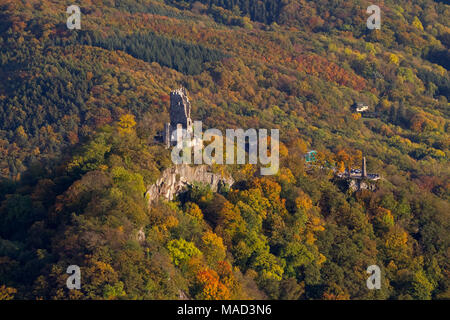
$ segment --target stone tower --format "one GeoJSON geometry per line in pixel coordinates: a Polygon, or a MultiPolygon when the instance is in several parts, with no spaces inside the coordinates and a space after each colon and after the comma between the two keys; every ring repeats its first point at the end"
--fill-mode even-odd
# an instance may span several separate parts
{"type": "Polygon", "coordinates": [[[175,90],[170,93],[170,107],[169,111],[170,117],[170,123],[167,123],[164,125],[163,138],[164,143],[168,149],[172,145],[176,144],[172,135],[176,134],[176,129],[184,129],[189,132],[192,132],[192,121],[190,116],[191,112],[191,105],[184,87],[179,89],[175,90]]]}
{"type": "Polygon", "coordinates": [[[188,98],[185,88],[182,88],[175,90],[170,93],[170,123],[172,128],[176,128],[178,124],[181,124],[183,128],[187,130],[191,129],[192,125],[192,121],[190,117],[191,111],[191,105],[188,98]]]}
{"type": "Polygon", "coordinates": [[[362,178],[366,178],[367,177],[366,164],[366,159],[367,158],[363,157],[362,162],[361,176],[362,178]]]}

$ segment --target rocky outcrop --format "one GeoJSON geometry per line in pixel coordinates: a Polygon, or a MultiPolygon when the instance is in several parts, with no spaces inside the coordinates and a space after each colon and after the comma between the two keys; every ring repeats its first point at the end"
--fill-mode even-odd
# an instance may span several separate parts
{"type": "Polygon", "coordinates": [[[361,190],[366,190],[375,191],[376,189],[376,183],[373,182],[366,179],[349,179],[348,183],[348,187],[354,192],[361,190]]]}
{"type": "Polygon", "coordinates": [[[144,231],[142,227],[138,232],[136,237],[138,242],[141,243],[145,242],[146,238],[145,232],[144,231]]]}
{"type": "Polygon", "coordinates": [[[162,174],[155,184],[151,185],[146,194],[147,199],[150,203],[162,197],[168,200],[173,200],[175,196],[185,190],[187,186],[197,182],[209,185],[212,191],[216,192],[221,186],[227,184],[231,186],[235,181],[230,177],[226,177],[212,172],[210,167],[206,165],[193,166],[185,165],[176,165],[176,166],[166,169],[162,174]]]}

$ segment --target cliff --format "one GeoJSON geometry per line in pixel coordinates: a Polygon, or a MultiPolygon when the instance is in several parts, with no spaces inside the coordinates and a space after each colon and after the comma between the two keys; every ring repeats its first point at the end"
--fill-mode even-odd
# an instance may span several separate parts
{"type": "Polygon", "coordinates": [[[162,174],[155,184],[151,185],[146,194],[147,200],[151,203],[161,197],[162,197],[168,200],[173,200],[175,196],[182,192],[187,186],[196,182],[210,185],[211,189],[215,192],[219,189],[219,187],[226,184],[231,185],[235,182],[231,177],[226,177],[212,172],[210,167],[206,165],[201,165],[192,167],[188,165],[176,165],[176,166],[166,169],[162,174]]]}

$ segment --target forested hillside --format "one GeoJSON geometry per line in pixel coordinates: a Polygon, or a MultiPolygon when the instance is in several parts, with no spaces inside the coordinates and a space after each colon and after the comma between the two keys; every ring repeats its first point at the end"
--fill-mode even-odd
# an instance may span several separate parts
{"type": "Polygon", "coordinates": [[[145,0],[81,1],[81,31],[66,28],[68,0],[0,0],[0,299],[324,299],[450,299],[449,267],[450,177],[449,155],[450,35],[450,7],[439,0],[387,0],[380,3],[382,21],[380,31],[366,28],[368,0],[211,1],[145,0]],[[272,176],[260,176],[256,165],[214,165],[214,170],[231,174],[237,183],[214,194],[206,185],[194,185],[175,201],[161,201],[149,205],[143,194],[164,169],[172,165],[169,151],[153,139],[169,118],[169,92],[181,86],[187,89],[193,109],[192,117],[210,128],[280,128],[280,172],[272,176]],[[381,175],[375,191],[344,189],[330,169],[358,168],[364,155],[370,171],[381,175]],[[378,264],[383,274],[381,290],[367,290],[367,266],[378,264]],[[80,265],[82,272],[82,290],[67,290],[67,266],[80,265]],[[312,149],[318,152],[315,166],[305,164],[304,155],[312,149]],[[354,102],[365,102],[371,110],[361,114],[351,109],[354,102]]]}

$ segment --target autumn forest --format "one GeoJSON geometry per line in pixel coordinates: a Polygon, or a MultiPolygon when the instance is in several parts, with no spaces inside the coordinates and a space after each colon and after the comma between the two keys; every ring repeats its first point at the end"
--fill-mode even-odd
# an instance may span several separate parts
{"type": "Polygon", "coordinates": [[[68,30],[66,10],[72,0],[0,0],[0,299],[183,299],[222,300],[235,299],[326,300],[370,299],[419,300],[450,299],[450,165],[450,73],[450,6],[443,1],[421,0],[282,0],[80,0],[81,29],[68,30]],[[180,87],[187,89],[192,106],[192,118],[201,120],[206,128],[274,128],[280,131],[280,168],[276,175],[260,176],[259,164],[213,165],[212,171],[232,176],[235,182],[214,192],[207,184],[193,183],[172,201],[162,199],[149,204],[146,191],[172,163],[169,151],[155,138],[169,119],[170,91],[180,87]],[[369,188],[352,189],[336,174],[360,168],[364,156],[369,171],[382,177],[369,188]],[[70,290],[66,285],[69,265],[78,265],[82,271],[81,290],[70,290]],[[381,9],[381,29],[368,29],[366,8],[376,3],[381,9]],[[369,265],[381,267],[381,288],[369,291],[366,282],[369,265]],[[356,112],[354,103],[368,105],[368,111],[356,112]],[[314,162],[304,157],[314,149],[314,162]]]}

